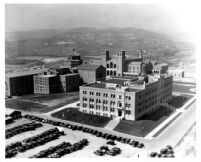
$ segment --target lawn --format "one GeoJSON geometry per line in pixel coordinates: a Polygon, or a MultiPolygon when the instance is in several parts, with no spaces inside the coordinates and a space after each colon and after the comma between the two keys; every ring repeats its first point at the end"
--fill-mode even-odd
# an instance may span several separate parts
{"type": "Polygon", "coordinates": [[[118,132],[124,133],[135,136],[142,137],[146,136],[147,134],[162,122],[174,112],[170,110],[168,110],[164,107],[162,107],[152,113],[148,115],[144,116],[139,119],[135,121],[127,121],[129,120],[122,121],[116,126],[114,130],[118,132]]]}
{"type": "Polygon", "coordinates": [[[190,86],[186,85],[188,86],[180,85],[173,84],[173,92],[189,93],[194,94],[196,93],[189,90],[192,89],[196,88],[196,86],[190,86]]]}
{"type": "Polygon", "coordinates": [[[31,111],[45,113],[53,110],[63,106],[74,102],[79,101],[79,96],[78,92],[73,92],[71,93],[65,93],[55,94],[45,95],[33,94],[29,95],[21,96],[15,99],[12,99],[6,100],[6,107],[16,109],[27,111],[31,111]]]}
{"type": "Polygon", "coordinates": [[[181,96],[173,96],[171,101],[167,103],[170,105],[175,107],[176,108],[180,108],[191,98],[193,97],[189,95],[183,95],[181,96]]]}
{"type": "Polygon", "coordinates": [[[101,116],[88,114],[86,113],[80,112],[79,109],[73,108],[69,108],[62,110],[53,114],[52,115],[52,116],[57,118],[71,121],[81,123],[88,125],[94,126],[97,127],[104,127],[111,119],[108,117],[101,116]]]}

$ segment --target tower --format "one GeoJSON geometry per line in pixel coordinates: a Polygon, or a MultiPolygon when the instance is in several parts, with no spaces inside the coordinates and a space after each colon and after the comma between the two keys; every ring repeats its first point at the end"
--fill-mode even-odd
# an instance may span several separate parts
{"type": "Polygon", "coordinates": [[[109,60],[109,51],[108,50],[104,52],[101,57],[101,63],[106,69],[107,64],[107,60],[109,60]]]}
{"type": "Polygon", "coordinates": [[[122,78],[124,70],[125,56],[125,51],[118,51],[117,54],[117,76],[121,76],[122,78]]]}

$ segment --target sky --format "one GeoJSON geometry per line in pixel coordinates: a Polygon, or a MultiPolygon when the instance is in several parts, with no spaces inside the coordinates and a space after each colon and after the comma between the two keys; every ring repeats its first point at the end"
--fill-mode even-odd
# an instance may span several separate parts
{"type": "Polygon", "coordinates": [[[155,4],[5,4],[5,28],[6,32],[17,31],[29,30],[42,29],[60,29],[60,28],[64,29],[80,27],[94,27],[98,28],[121,27],[133,27],[142,28],[163,33],[173,33],[192,32],[192,26],[194,22],[192,11],[187,12],[190,6],[182,4],[178,5],[166,4],[160,4],[155,4]]]}

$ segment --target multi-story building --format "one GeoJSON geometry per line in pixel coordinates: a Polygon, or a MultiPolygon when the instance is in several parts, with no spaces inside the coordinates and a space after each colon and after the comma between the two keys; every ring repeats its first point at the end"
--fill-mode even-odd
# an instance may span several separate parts
{"type": "Polygon", "coordinates": [[[167,73],[168,69],[168,64],[164,63],[157,63],[159,64],[155,64],[153,67],[152,73],[158,75],[167,73]]]}
{"type": "Polygon", "coordinates": [[[81,83],[81,79],[79,74],[77,73],[72,73],[70,69],[62,67],[56,67],[49,69],[49,70],[38,75],[35,75],[34,78],[34,93],[47,94],[54,93],[67,92],[79,90],[79,87],[81,83]]]}
{"type": "Polygon", "coordinates": [[[60,85],[61,89],[60,87],[61,90],[59,91],[64,92],[78,91],[79,89],[79,87],[81,83],[81,79],[79,74],[77,73],[68,73],[70,74],[60,75],[60,79],[61,87],[60,85]]]}
{"type": "Polygon", "coordinates": [[[33,76],[34,78],[34,93],[44,94],[48,94],[55,93],[59,92],[59,77],[55,74],[41,74],[33,76]]]}
{"type": "Polygon", "coordinates": [[[122,78],[115,78],[106,80],[80,86],[80,111],[87,113],[111,117],[117,117],[124,118],[128,120],[135,120],[146,114],[148,114],[160,107],[160,103],[167,102],[171,98],[172,94],[172,77],[166,74],[161,75],[150,75],[142,77],[122,78]]]}
{"type": "Polygon", "coordinates": [[[33,76],[38,74],[42,72],[48,70],[44,68],[44,69],[35,70],[25,71],[9,73],[6,74],[5,80],[6,96],[16,96],[26,94],[33,93],[34,91],[34,85],[33,76]]]}
{"type": "Polygon", "coordinates": [[[171,75],[175,78],[184,78],[184,70],[178,69],[169,69],[168,72],[169,75],[171,75]]]}

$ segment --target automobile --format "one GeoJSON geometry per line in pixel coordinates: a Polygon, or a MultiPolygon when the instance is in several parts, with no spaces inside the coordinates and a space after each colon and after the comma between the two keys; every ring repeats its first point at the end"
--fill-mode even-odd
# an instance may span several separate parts
{"type": "Polygon", "coordinates": [[[122,139],[123,138],[119,136],[118,138],[117,136],[117,141],[119,141],[119,143],[122,139]]]}
{"type": "Polygon", "coordinates": [[[108,140],[106,144],[112,145],[116,145],[114,141],[115,140],[110,140],[109,142],[108,140]]]}
{"type": "Polygon", "coordinates": [[[112,150],[116,151],[119,155],[121,153],[121,149],[117,147],[113,147],[115,148],[112,148],[112,150]]]}
{"type": "Polygon", "coordinates": [[[108,151],[107,154],[112,156],[116,156],[118,153],[112,149],[108,151]]]}
{"type": "Polygon", "coordinates": [[[115,135],[111,135],[111,140],[116,140],[117,138],[117,136],[115,135]]]}
{"type": "Polygon", "coordinates": [[[143,148],[144,146],[144,144],[142,143],[140,143],[136,146],[139,148],[143,148]]]}
{"type": "Polygon", "coordinates": [[[108,134],[107,133],[103,133],[102,136],[102,138],[106,138],[108,134]]]}
{"type": "Polygon", "coordinates": [[[111,135],[109,134],[107,135],[106,135],[105,139],[109,140],[110,138],[111,140],[111,135]]]}
{"type": "Polygon", "coordinates": [[[134,141],[132,145],[133,147],[137,147],[139,143],[138,141],[134,141]]]}
{"type": "Polygon", "coordinates": [[[168,145],[165,147],[170,150],[174,149],[171,147],[173,146],[168,145]]]}
{"type": "Polygon", "coordinates": [[[109,151],[109,150],[108,146],[104,145],[100,147],[100,151],[101,150],[109,151]]]}
{"type": "Polygon", "coordinates": [[[94,155],[95,154],[99,156],[101,156],[106,155],[104,154],[106,153],[101,150],[98,150],[94,151],[94,155]]]}
{"type": "Polygon", "coordinates": [[[89,143],[87,139],[85,138],[80,141],[80,142],[84,144],[85,145],[87,145],[89,143]]]}
{"type": "Polygon", "coordinates": [[[162,148],[160,151],[161,154],[166,154],[168,151],[168,149],[166,148],[162,148]]]}
{"type": "Polygon", "coordinates": [[[97,137],[101,137],[102,136],[102,132],[98,132],[96,136],[97,137]]]}
{"type": "Polygon", "coordinates": [[[151,157],[155,157],[159,154],[156,152],[151,152],[149,156],[151,157]]]}

